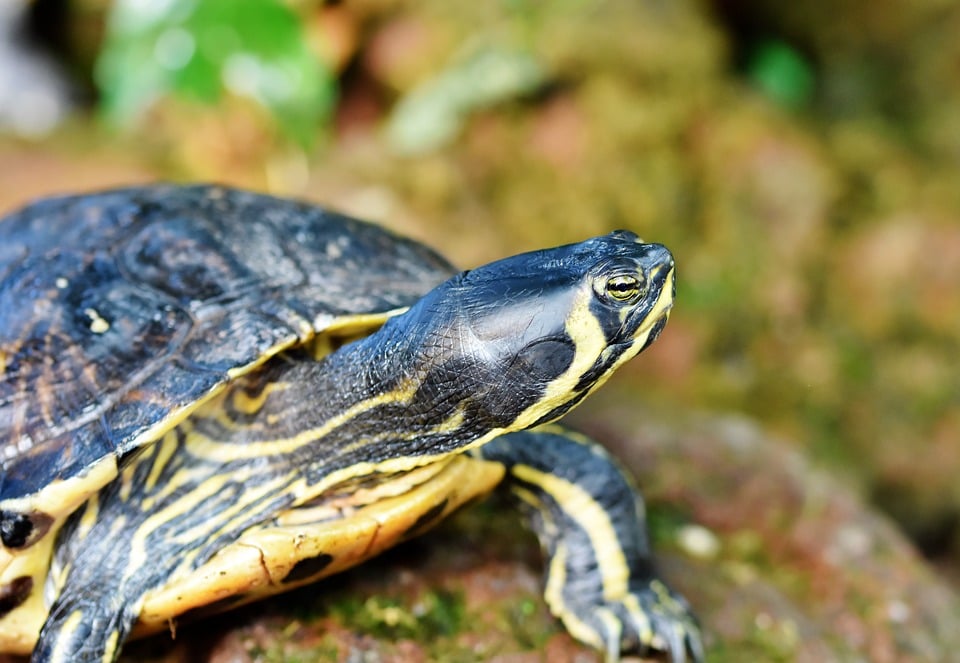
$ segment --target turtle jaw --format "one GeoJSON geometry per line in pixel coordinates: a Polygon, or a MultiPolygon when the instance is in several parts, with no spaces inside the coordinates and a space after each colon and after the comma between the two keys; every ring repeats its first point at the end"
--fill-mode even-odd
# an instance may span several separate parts
{"type": "Polygon", "coordinates": [[[661,334],[668,320],[674,304],[676,288],[675,277],[675,268],[672,259],[669,263],[651,270],[649,277],[652,283],[651,288],[659,291],[656,299],[647,312],[638,311],[634,313],[642,318],[636,326],[636,331],[629,343],[636,347],[636,351],[629,355],[632,357],[641,352],[651,345],[661,334]]]}
{"type": "Polygon", "coordinates": [[[643,302],[631,310],[624,311],[619,328],[614,332],[606,331],[607,346],[600,352],[593,368],[583,373],[577,386],[571,390],[568,400],[537,423],[546,423],[557,419],[581,402],[586,397],[604,384],[617,369],[651,345],[659,336],[666,325],[673,306],[675,294],[675,269],[673,259],[666,247],[656,245],[665,255],[660,261],[648,270],[639,270],[650,284],[643,302]],[[616,333],[625,335],[621,341],[614,337],[616,333]],[[628,333],[632,327],[634,333],[628,333]]]}

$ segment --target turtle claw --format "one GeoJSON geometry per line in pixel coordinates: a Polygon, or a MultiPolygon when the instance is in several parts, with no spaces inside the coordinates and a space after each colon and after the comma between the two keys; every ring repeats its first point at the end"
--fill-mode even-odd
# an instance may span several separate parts
{"type": "Polygon", "coordinates": [[[646,585],[631,592],[626,599],[606,606],[605,610],[615,618],[598,620],[606,624],[607,663],[618,661],[620,653],[663,656],[672,663],[704,663],[705,655],[700,628],[685,599],[673,592],[658,580],[652,580],[646,585]],[[612,650],[619,640],[619,651],[612,650]]]}

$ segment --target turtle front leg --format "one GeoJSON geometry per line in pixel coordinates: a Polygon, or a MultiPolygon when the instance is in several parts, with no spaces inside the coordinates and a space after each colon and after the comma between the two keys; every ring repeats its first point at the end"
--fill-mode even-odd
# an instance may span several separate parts
{"type": "Polygon", "coordinates": [[[640,654],[665,653],[675,662],[704,660],[700,630],[685,600],[667,587],[654,571],[646,530],[642,499],[605,449],[583,435],[555,425],[503,436],[485,445],[475,453],[484,460],[502,463],[506,470],[505,484],[526,513],[547,557],[545,598],[551,610],[575,638],[606,652],[608,661],[617,661],[621,653],[640,654]]]}
{"type": "Polygon", "coordinates": [[[31,663],[101,663],[115,660],[139,609],[136,605],[116,606],[99,596],[87,597],[70,595],[66,601],[57,601],[40,634],[37,645],[30,659],[31,663]]]}

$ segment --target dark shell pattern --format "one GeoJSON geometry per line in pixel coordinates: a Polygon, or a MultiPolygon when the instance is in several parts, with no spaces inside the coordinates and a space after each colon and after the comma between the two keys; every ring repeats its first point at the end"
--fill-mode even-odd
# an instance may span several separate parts
{"type": "Polygon", "coordinates": [[[120,457],[172,423],[176,415],[263,358],[305,340],[346,315],[383,313],[406,307],[453,272],[449,264],[431,250],[379,228],[306,204],[220,187],[171,185],[110,191],[101,194],[49,199],[32,204],[0,221],[0,502],[36,493],[52,481],[80,475],[111,454],[120,457]]]}

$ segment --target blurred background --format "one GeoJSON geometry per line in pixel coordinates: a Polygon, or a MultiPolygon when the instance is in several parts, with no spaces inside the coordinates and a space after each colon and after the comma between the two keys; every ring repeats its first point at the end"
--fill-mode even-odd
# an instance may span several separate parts
{"type": "MultiPolygon", "coordinates": [[[[655,538],[706,624],[717,660],[958,660],[955,649],[935,649],[947,632],[960,630],[954,589],[960,581],[960,53],[960,3],[950,0],[810,0],[799,4],[757,0],[498,0],[494,2],[258,0],[0,0],[0,213],[40,196],[158,180],[222,182],[315,201],[386,225],[431,244],[464,268],[511,253],[626,228],[672,247],[680,276],[676,310],[662,339],[596,397],[606,422],[644,420],[618,426],[624,439],[654,419],[660,432],[682,430],[684,443],[648,431],[636,445],[649,451],[628,463],[648,486],[655,538]],[[936,618],[921,606],[831,595],[832,613],[816,607],[845,569],[807,564],[831,543],[817,533],[798,551],[797,527],[829,517],[812,506],[809,480],[848,506],[840,548],[877,526],[917,572],[904,582],[933,589],[936,618]],[[735,471],[696,465],[713,431],[740,427],[756,445],[735,471]],[[785,483],[746,493],[744,483],[789,472],[798,482],[792,511],[769,515],[785,483]],[[730,596],[749,581],[767,582],[761,612],[750,598],[732,607],[730,596]],[[901,623],[926,644],[882,630],[901,623]]],[[[891,585],[881,565],[875,585],[891,585]]]]}

